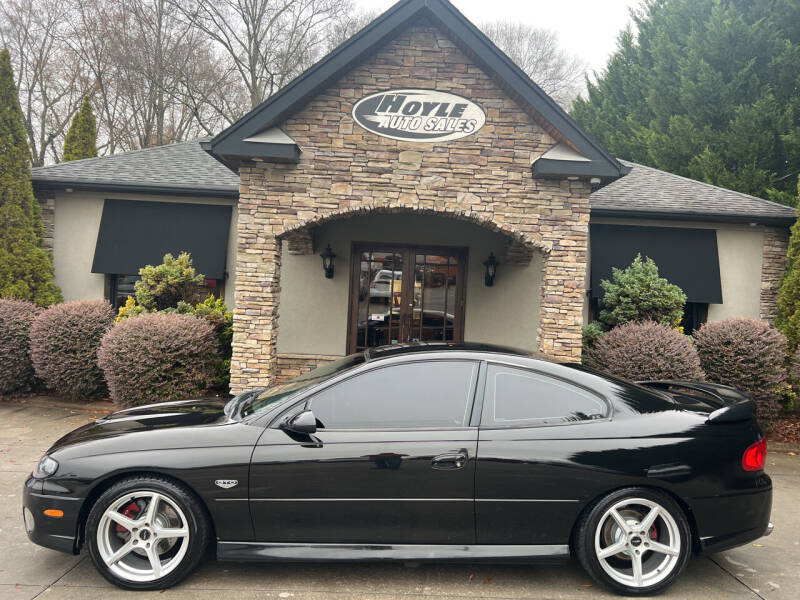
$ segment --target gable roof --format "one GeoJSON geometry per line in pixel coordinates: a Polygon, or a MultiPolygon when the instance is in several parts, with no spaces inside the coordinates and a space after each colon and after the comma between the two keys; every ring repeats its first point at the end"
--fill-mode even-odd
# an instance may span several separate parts
{"type": "MultiPolygon", "coordinates": [[[[79,190],[123,191],[137,193],[155,193],[238,198],[239,177],[202,150],[196,140],[108,156],[32,168],[32,180],[37,191],[70,187],[79,190]]],[[[590,199],[592,217],[640,218],[771,224],[789,226],[795,221],[795,209],[760,198],[686,178],[650,167],[620,160],[621,165],[631,169],[629,174],[592,193],[590,199]]]]}
{"type": "Polygon", "coordinates": [[[623,165],[632,168],[627,175],[592,193],[591,198],[591,216],[642,218],[732,222],[757,222],[762,224],[791,225],[796,217],[794,208],[757,197],[708,184],[639,164],[620,160],[623,165]]]}
{"type": "Polygon", "coordinates": [[[202,149],[198,139],[101,157],[71,161],[32,169],[32,180],[37,191],[52,188],[71,188],[83,190],[102,190],[139,193],[143,192],[201,196],[238,198],[239,177],[226,167],[208,156],[202,149]]]}
{"type": "Polygon", "coordinates": [[[203,146],[206,151],[233,167],[242,158],[258,157],[278,161],[299,160],[299,147],[286,144],[262,144],[251,139],[262,131],[275,127],[305,106],[311,98],[330,86],[345,73],[371,56],[400,30],[419,17],[427,18],[444,31],[457,46],[469,52],[471,58],[487,72],[493,74],[498,83],[514,97],[549,124],[585,157],[588,161],[545,161],[534,168],[534,174],[540,176],[586,175],[611,180],[625,173],[623,166],[586,133],[582,128],[491,41],[447,0],[401,0],[388,10],[301,75],[203,146]]]}

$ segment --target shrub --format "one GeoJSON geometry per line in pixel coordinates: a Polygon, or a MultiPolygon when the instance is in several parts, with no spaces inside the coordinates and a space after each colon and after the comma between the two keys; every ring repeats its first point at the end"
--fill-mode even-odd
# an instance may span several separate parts
{"type": "MultiPolygon", "coordinates": [[[[790,348],[796,348],[800,343],[800,220],[796,220],[792,226],[786,259],[786,269],[781,278],[777,301],[778,310],[774,325],[786,336],[790,348]]],[[[800,196],[800,177],[798,177],[798,193],[800,196]]],[[[800,205],[797,212],[800,217],[800,205]]]]}
{"type": "Polygon", "coordinates": [[[107,393],[103,375],[97,365],[97,350],[104,335],[114,322],[114,313],[110,304],[104,300],[76,301],[52,306],[37,316],[31,328],[31,357],[37,375],[49,389],[69,397],[102,397],[107,393]]]}
{"type": "Polygon", "coordinates": [[[34,386],[34,371],[29,352],[30,348],[30,330],[33,320],[41,310],[30,302],[15,300],[0,300],[0,375],[0,394],[7,394],[20,391],[28,391],[34,386]]]}
{"type": "Polygon", "coordinates": [[[595,342],[603,333],[605,329],[600,321],[594,321],[582,327],[582,348],[584,356],[588,350],[593,346],[595,342]]]}
{"type": "Polygon", "coordinates": [[[658,268],[651,258],[642,259],[641,255],[637,255],[632,264],[624,269],[612,268],[612,281],[602,280],[601,285],[604,291],[599,319],[609,327],[615,327],[629,322],[642,321],[653,321],[667,325],[677,326],[682,318],[687,297],[680,288],[659,276],[658,268]]]}
{"type": "Polygon", "coordinates": [[[184,399],[200,394],[212,384],[219,358],[216,346],[217,340],[213,326],[207,321],[194,316],[171,313],[151,313],[123,320],[111,329],[104,337],[98,353],[98,363],[104,374],[113,400],[123,406],[134,406],[158,402],[184,399]]]}
{"type": "Polygon", "coordinates": [[[766,322],[750,318],[731,318],[726,320],[705,323],[694,335],[702,366],[709,381],[737,388],[750,394],[757,403],[759,417],[765,426],[777,415],[780,409],[780,396],[787,380],[785,365],[787,354],[786,337],[766,322]]]}
{"type": "Polygon", "coordinates": [[[161,265],[153,266],[149,265],[139,270],[140,280],[135,283],[135,289],[136,299],[141,306],[150,311],[176,307],[181,300],[192,305],[199,300],[200,288],[203,282],[203,276],[195,272],[190,254],[183,252],[176,258],[170,254],[166,254],[161,265]]]}
{"type": "MultiPolygon", "coordinates": [[[[193,306],[180,300],[176,307],[164,309],[156,312],[167,313],[188,314],[204,319],[210,323],[214,329],[217,336],[219,360],[217,366],[214,387],[218,389],[227,389],[230,381],[230,362],[232,354],[232,314],[228,309],[223,299],[217,299],[210,293],[204,301],[193,306]]],[[[135,302],[134,298],[128,297],[125,305],[120,307],[116,322],[118,323],[126,319],[151,312],[135,302]]]]}
{"type": "Polygon", "coordinates": [[[702,380],[704,376],[697,353],[690,338],[667,326],[650,321],[651,322],[630,323],[614,328],[597,338],[593,347],[587,352],[587,365],[615,376],[632,381],[652,379],[677,379],[702,380]]]}

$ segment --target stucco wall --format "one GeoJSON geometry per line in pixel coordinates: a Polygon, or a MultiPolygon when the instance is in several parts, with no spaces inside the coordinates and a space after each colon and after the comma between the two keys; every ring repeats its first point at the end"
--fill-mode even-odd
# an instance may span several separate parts
{"type": "Polygon", "coordinates": [[[509,345],[533,351],[537,350],[541,283],[542,257],[537,253],[528,265],[501,264],[494,286],[487,288],[484,284],[484,268],[482,264],[491,251],[502,259],[506,238],[471,224],[446,218],[414,215],[383,215],[379,214],[336,221],[320,228],[315,235],[317,252],[310,255],[295,255],[287,252],[285,241],[282,248],[281,295],[277,348],[278,354],[307,354],[342,355],[346,350],[351,241],[374,241],[468,247],[468,257],[464,335],[466,340],[509,345]],[[336,254],[336,273],[333,279],[324,278],[320,259],[317,255],[329,243],[336,254]]]}
{"type": "Polygon", "coordinates": [[[66,300],[103,298],[105,294],[105,278],[103,274],[92,273],[91,270],[104,201],[108,198],[147,201],[234,205],[229,234],[226,267],[229,275],[224,292],[227,306],[233,306],[235,281],[237,208],[233,200],[154,195],[148,196],[127,194],[86,192],[77,191],[72,193],[62,192],[55,195],[55,204],[53,246],[56,284],[60,286],[66,300]]]}
{"type": "Polygon", "coordinates": [[[710,321],[739,316],[760,317],[762,260],[765,228],[761,226],[754,226],[708,222],[692,222],[668,221],[612,219],[593,218],[590,223],[711,229],[716,229],[720,269],[720,274],[723,304],[709,304],[708,318],[710,321]]]}

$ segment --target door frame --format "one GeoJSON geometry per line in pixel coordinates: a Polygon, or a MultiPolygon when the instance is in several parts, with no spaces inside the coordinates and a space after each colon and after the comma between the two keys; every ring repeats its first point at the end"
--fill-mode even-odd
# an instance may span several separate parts
{"type": "MultiPolygon", "coordinates": [[[[453,342],[463,342],[466,306],[466,296],[468,265],[468,248],[459,246],[359,241],[352,241],[350,249],[349,290],[347,325],[346,354],[355,353],[358,319],[358,312],[361,252],[365,250],[383,252],[402,250],[404,255],[402,289],[413,290],[413,267],[415,263],[413,252],[429,254],[444,253],[456,256],[458,260],[456,290],[455,294],[457,306],[454,316],[453,342]]],[[[405,307],[401,307],[401,318],[404,313],[405,307]]]]}

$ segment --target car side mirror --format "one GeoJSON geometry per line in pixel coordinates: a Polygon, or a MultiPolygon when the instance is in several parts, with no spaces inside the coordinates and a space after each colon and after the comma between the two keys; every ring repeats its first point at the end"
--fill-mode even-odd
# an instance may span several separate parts
{"type": "Polygon", "coordinates": [[[306,410],[292,417],[282,424],[282,428],[296,433],[305,434],[314,434],[317,430],[317,420],[312,410],[306,410]]]}

